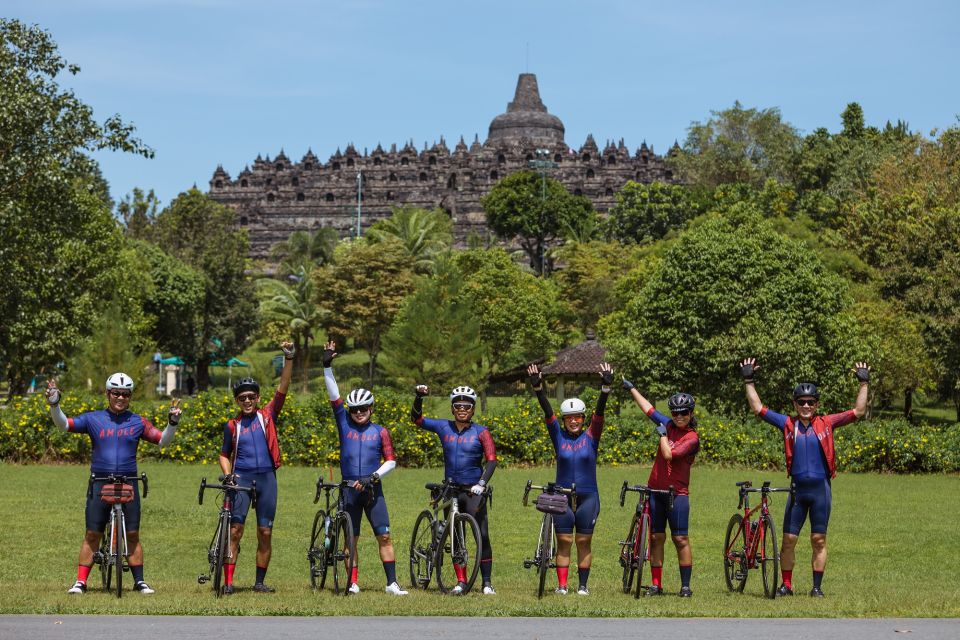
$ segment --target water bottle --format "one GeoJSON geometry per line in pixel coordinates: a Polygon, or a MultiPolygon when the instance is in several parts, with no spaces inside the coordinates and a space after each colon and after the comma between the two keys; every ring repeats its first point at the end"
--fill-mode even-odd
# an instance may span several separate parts
{"type": "Polygon", "coordinates": [[[326,518],[324,525],[324,546],[325,550],[329,550],[330,544],[329,532],[330,524],[330,518],[326,518]]]}

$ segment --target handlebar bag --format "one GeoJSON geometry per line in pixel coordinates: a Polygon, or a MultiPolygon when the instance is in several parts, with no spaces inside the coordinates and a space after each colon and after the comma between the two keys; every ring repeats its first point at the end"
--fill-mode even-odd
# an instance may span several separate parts
{"type": "Polygon", "coordinates": [[[101,489],[100,494],[100,498],[104,503],[111,504],[119,503],[124,504],[134,501],[134,487],[129,484],[105,484],[101,489]]]}
{"type": "Polygon", "coordinates": [[[544,513],[548,513],[558,515],[566,513],[568,506],[568,499],[566,495],[561,494],[541,493],[536,500],[536,509],[544,513]]]}

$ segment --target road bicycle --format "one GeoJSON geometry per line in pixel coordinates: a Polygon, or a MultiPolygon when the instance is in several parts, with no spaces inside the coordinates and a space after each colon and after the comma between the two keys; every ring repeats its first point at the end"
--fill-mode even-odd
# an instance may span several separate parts
{"type": "MultiPolygon", "coordinates": [[[[481,540],[480,528],[474,516],[459,511],[458,496],[461,492],[468,492],[472,485],[462,485],[447,479],[442,484],[426,483],[425,488],[431,491],[430,508],[425,509],[419,514],[414,527],[410,547],[410,572],[411,584],[423,589],[428,588],[432,574],[436,575],[437,586],[442,593],[449,593],[460,581],[466,584],[463,594],[469,592],[475,582],[479,568],[481,540]]],[[[482,500],[492,500],[492,487],[486,486],[482,500]]]]}
{"type": "Polygon", "coordinates": [[[569,506],[575,511],[577,507],[575,485],[569,488],[565,488],[552,482],[542,485],[533,485],[531,480],[527,480],[522,501],[523,506],[528,506],[528,494],[532,488],[542,492],[535,501],[536,508],[543,513],[537,540],[537,545],[535,553],[532,559],[524,559],[523,564],[524,568],[528,569],[533,566],[537,567],[538,581],[538,599],[542,598],[544,591],[547,573],[550,568],[556,568],[556,533],[554,523],[554,516],[564,514],[569,506]]]}
{"type": "Polygon", "coordinates": [[[620,542],[620,553],[619,562],[623,569],[622,588],[626,595],[633,590],[635,598],[639,598],[643,589],[649,586],[643,584],[644,565],[650,562],[650,546],[653,534],[651,525],[650,500],[652,494],[668,495],[668,512],[673,509],[675,493],[674,487],[670,486],[668,490],[653,489],[644,485],[629,486],[625,480],[620,491],[620,507],[624,506],[626,492],[631,491],[639,493],[638,502],[626,538],[620,542]]]}
{"type": "Polygon", "coordinates": [[[774,522],[769,512],[769,494],[776,492],[791,492],[793,488],[770,488],[770,481],[765,481],[761,488],[753,488],[750,481],[736,482],[739,492],[738,513],[733,514],[727,525],[724,546],[724,572],[727,588],[731,591],[743,592],[750,569],[761,568],[763,582],[764,594],[767,598],[774,599],[776,595],[779,572],[779,553],[774,522]],[[760,504],[751,509],[749,505],[749,493],[761,493],[760,504]]]}
{"type": "Polygon", "coordinates": [[[96,483],[102,482],[99,492],[99,499],[103,502],[111,505],[110,515],[103,531],[99,548],[93,555],[93,562],[100,570],[103,587],[106,591],[110,591],[112,582],[115,575],[115,591],[118,598],[122,597],[122,573],[129,570],[129,550],[126,525],[122,505],[132,502],[135,498],[135,483],[140,482],[143,487],[143,499],[148,495],[148,483],[146,473],[141,473],[140,477],[113,474],[102,476],[91,474],[88,484],[88,498],[92,496],[96,483]]]}
{"type": "MultiPolygon", "coordinates": [[[[208,484],[205,477],[201,480],[198,497],[198,503],[202,506],[205,489],[211,489],[220,491],[220,506],[216,529],[207,551],[208,573],[198,575],[198,583],[203,584],[212,580],[212,587],[215,597],[220,598],[224,593],[225,586],[223,573],[223,568],[227,560],[233,558],[232,551],[232,540],[231,521],[235,495],[238,491],[251,495],[251,505],[255,510],[257,502],[256,481],[251,482],[251,487],[245,487],[234,484],[208,484]]],[[[219,477],[221,483],[225,480],[226,476],[219,477]]]]}
{"type": "Polygon", "coordinates": [[[334,594],[348,595],[352,570],[357,558],[356,543],[349,514],[345,511],[343,493],[344,489],[353,485],[354,481],[342,481],[338,483],[324,482],[321,476],[317,482],[314,504],[318,503],[322,493],[325,493],[325,507],[316,513],[313,523],[307,557],[309,563],[311,587],[316,591],[324,588],[328,571],[332,567],[334,594]],[[331,502],[331,491],[337,491],[336,498],[331,502]],[[331,511],[331,503],[335,504],[336,511],[331,511]]]}

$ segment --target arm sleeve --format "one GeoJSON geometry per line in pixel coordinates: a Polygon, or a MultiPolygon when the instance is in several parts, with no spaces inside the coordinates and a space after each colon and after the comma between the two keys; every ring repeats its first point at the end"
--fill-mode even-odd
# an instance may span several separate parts
{"type": "Polygon", "coordinates": [[[275,425],[279,421],[279,417],[285,401],[286,395],[278,390],[275,393],[272,399],[264,409],[271,417],[275,425]]]}
{"type": "Polygon", "coordinates": [[[479,435],[480,440],[483,448],[484,459],[488,462],[497,460],[494,442],[489,430],[484,429],[479,435]]]}
{"type": "Polygon", "coordinates": [[[595,414],[591,417],[591,421],[587,431],[589,437],[593,439],[595,443],[599,443],[600,438],[602,434],[604,423],[604,417],[602,413],[595,414]]]}
{"type": "Polygon", "coordinates": [[[324,377],[324,381],[329,399],[331,402],[341,398],[336,380],[334,376],[332,368],[328,367],[323,369],[324,377]]]}
{"type": "Polygon", "coordinates": [[[605,406],[610,392],[603,392],[602,390],[598,397],[595,413],[595,415],[604,416],[605,406]]]}
{"type": "Polygon", "coordinates": [[[65,431],[70,431],[70,422],[62,410],[59,403],[50,406],[50,413],[53,421],[56,426],[65,431]]]}
{"type": "Polygon", "coordinates": [[[539,403],[544,413],[545,418],[550,419],[554,414],[551,406],[549,401],[546,396],[544,388],[541,385],[541,389],[536,392],[536,396],[539,403]]]}
{"type": "Polygon", "coordinates": [[[386,460],[376,471],[377,474],[381,479],[396,467],[396,460],[386,460]]]}
{"type": "Polygon", "coordinates": [[[435,419],[430,419],[421,417],[414,420],[415,424],[424,429],[439,434],[445,425],[447,421],[435,419]]]}
{"type": "Polygon", "coordinates": [[[176,433],[177,425],[168,422],[167,426],[166,426],[161,435],[161,437],[158,443],[160,447],[165,447],[169,445],[173,440],[176,433]]]}
{"type": "Polygon", "coordinates": [[[143,431],[141,435],[141,438],[155,444],[159,444],[164,434],[158,429],[148,420],[141,417],[143,425],[143,431]]]}
{"type": "Polygon", "coordinates": [[[758,415],[758,417],[769,424],[777,427],[782,432],[786,427],[789,420],[788,416],[775,412],[764,406],[758,415]]]}
{"type": "Polygon", "coordinates": [[[824,416],[824,420],[834,429],[838,427],[853,423],[857,420],[857,419],[854,409],[836,414],[832,414],[824,416]]]}
{"type": "Polygon", "coordinates": [[[667,426],[670,423],[671,419],[667,417],[663,414],[656,410],[656,409],[652,407],[647,413],[648,418],[657,425],[667,426]]]}
{"type": "Polygon", "coordinates": [[[417,394],[414,400],[411,411],[411,419],[420,426],[422,426],[418,421],[422,419],[423,415],[422,408],[423,400],[423,396],[417,394]]]}
{"type": "Polygon", "coordinates": [[[380,434],[381,440],[382,456],[385,461],[395,461],[396,457],[390,434],[386,428],[381,428],[381,432],[380,434]]]}
{"type": "Polygon", "coordinates": [[[497,465],[497,459],[489,460],[485,463],[481,479],[485,485],[491,479],[497,465]]]}
{"type": "Polygon", "coordinates": [[[685,457],[697,453],[699,449],[699,437],[697,432],[691,430],[671,446],[671,452],[674,457],[685,457]]]}
{"type": "Polygon", "coordinates": [[[232,452],[233,446],[231,431],[228,423],[225,423],[224,428],[223,441],[220,453],[225,456],[229,457],[232,452]]]}

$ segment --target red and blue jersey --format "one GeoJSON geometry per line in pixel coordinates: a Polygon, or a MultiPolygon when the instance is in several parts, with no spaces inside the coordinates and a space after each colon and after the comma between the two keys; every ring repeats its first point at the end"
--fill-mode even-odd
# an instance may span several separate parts
{"type": "Polygon", "coordinates": [[[597,455],[604,422],[604,416],[595,414],[591,418],[589,428],[580,432],[577,436],[570,435],[560,424],[556,416],[552,415],[545,420],[548,432],[555,451],[557,461],[556,484],[566,488],[576,486],[577,493],[597,493],[598,489],[596,477],[597,455]]]}
{"type": "Polygon", "coordinates": [[[445,469],[445,478],[461,484],[475,484],[480,480],[485,462],[496,460],[495,446],[491,434],[485,427],[472,422],[464,431],[458,431],[453,420],[428,419],[421,417],[414,421],[418,426],[439,436],[443,450],[445,469]]]}
{"type": "Polygon", "coordinates": [[[813,417],[808,427],[801,430],[802,424],[799,417],[793,418],[773,411],[764,406],[757,416],[781,430],[783,435],[787,474],[798,479],[815,479],[819,477],[833,478],[836,474],[836,463],[833,431],[836,428],[858,420],[853,409],[840,413],[813,417]],[[810,475],[819,473],[818,464],[826,461],[826,476],[810,475]],[[814,454],[816,448],[820,449],[822,456],[818,453],[814,454]]]}
{"type": "Polygon", "coordinates": [[[89,436],[92,446],[91,472],[98,475],[116,474],[121,475],[137,475],[137,449],[141,438],[158,445],[163,433],[146,419],[129,411],[115,414],[105,409],[85,413],[73,418],[68,418],[68,431],[72,433],[85,433],[89,436]]]}
{"type": "Polygon", "coordinates": [[[339,398],[331,402],[338,431],[340,446],[340,466],[342,480],[357,480],[372,475],[381,465],[381,459],[389,461],[396,459],[389,432],[385,427],[369,422],[361,426],[356,425],[350,418],[342,400],[339,398]]]}
{"type": "Polygon", "coordinates": [[[699,450],[699,436],[693,428],[683,429],[676,426],[671,419],[651,408],[646,415],[656,424],[666,426],[667,436],[673,460],[666,461],[658,445],[654,464],[647,485],[654,489],[667,490],[672,485],[677,495],[689,495],[690,471],[696,455],[699,450]]]}
{"type": "Polygon", "coordinates": [[[262,473],[280,468],[282,462],[278,442],[276,424],[282,409],[286,395],[277,391],[272,399],[263,409],[259,409],[249,416],[240,415],[228,421],[224,428],[224,435],[221,454],[227,457],[231,456],[236,445],[237,453],[234,470],[245,471],[249,473],[262,473]]]}

